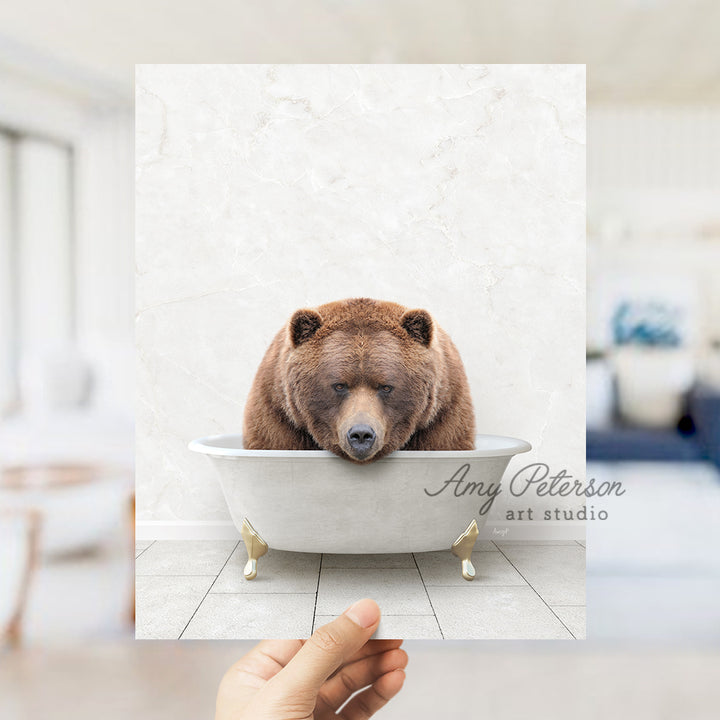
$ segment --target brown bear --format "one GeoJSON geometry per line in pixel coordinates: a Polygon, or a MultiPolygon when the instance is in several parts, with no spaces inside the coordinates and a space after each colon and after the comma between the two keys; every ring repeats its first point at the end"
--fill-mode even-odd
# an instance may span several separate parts
{"type": "Polygon", "coordinates": [[[244,418],[244,446],[249,449],[325,449],[359,464],[381,458],[397,449],[420,450],[470,450],[474,441],[474,415],[467,379],[459,353],[449,337],[423,309],[408,309],[396,303],[362,298],[332,302],[313,309],[299,309],[274,339],[262,360],[249,395],[244,418]]]}

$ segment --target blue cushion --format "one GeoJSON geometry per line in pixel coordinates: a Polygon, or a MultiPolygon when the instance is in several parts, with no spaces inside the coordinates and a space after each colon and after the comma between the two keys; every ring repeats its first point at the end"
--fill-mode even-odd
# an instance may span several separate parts
{"type": "Polygon", "coordinates": [[[704,459],[703,449],[697,441],[695,435],[685,436],[673,429],[654,429],[618,427],[605,430],[588,430],[586,455],[589,461],[695,461],[704,459]]]}
{"type": "Polygon", "coordinates": [[[695,423],[698,442],[706,456],[720,466],[720,391],[704,385],[699,385],[691,391],[689,398],[689,408],[695,423]]]}

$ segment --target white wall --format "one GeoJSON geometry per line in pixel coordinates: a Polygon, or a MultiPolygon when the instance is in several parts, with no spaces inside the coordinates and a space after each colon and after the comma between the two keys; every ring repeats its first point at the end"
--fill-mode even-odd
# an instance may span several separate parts
{"type": "Polygon", "coordinates": [[[13,189],[12,184],[13,150],[11,141],[8,136],[0,135],[0,416],[11,409],[16,400],[17,385],[15,375],[15,359],[16,349],[15,344],[14,279],[12,270],[14,263],[14,245],[12,241],[13,223],[13,189]]]}
{"type": "MultiPolygon", "coordinates": [[[[139,352],[139,400],[137,420],[137,473],[138,515],[145,535],[161,528],[229,522],[227,510],[209,462],[186,451],[192,437],[238,430],[252,377],[271,338],[296,308],[350,296],[370,296],[428,308],[457,343],[468,371],[480,432],[513,435],[531,440],[536,449],[511,467],[536,459],[584,478],[585,86],[581,66],[138,66],[136,107],[137,211],[137,341],[139,352]]],[[[532,530],[543,538],[548,523],[532,530]]]]}
{"type": "Polygon", "coordinates": [[[709,341],[720,338],[720,285],[716,282],[720,260],[720,107],[696,105],[600,105],[592,106],[588,119],[588,145],[589,219],[591,251],[588,257],[588,337],[591,345],[602,347],[608,343],[608,307],[618,285],[639,284],[649,277],[672,298],[675,293],[691,296],[694,330],[693,341],[701,368],[708,363],[709,341]]]}
{"type": "Polygon", "coordinates": [[[84,352],[92,363],[97,379],[95,403],[120,413],[131,422],[135,411],[134,318],[134,128],[132,109],[123,107],[109,110],[101,109],[94,114],[86,130],[84,143],[78,148],[76,169],[78,180],[77,196],[78,210],[77,245],[77,275],[78,335],[84,352]]]}

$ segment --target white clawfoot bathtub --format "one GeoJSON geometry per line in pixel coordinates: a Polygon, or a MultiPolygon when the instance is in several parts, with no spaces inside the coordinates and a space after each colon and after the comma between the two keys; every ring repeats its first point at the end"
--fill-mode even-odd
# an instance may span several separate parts
{"type": "Polygon", "coordinates": [[[487,507],[512,456],[532,449],[528,442],[508,437],[477,435],[473,451],[398,451],[373,463],[358,466],[327,451],[244,450],[241,435],[221,435],[193,440],[188,448],[212,457],[232,519],[244,538],[249,557],[244,576],[251,580],[257,575],[257,560],[270,548],[281,550],[320,553],[404,553],[451,549],[461,559],[463,576],[470,581],[475,576],[470,557],[477,536],[487,517],[487,507]]]}

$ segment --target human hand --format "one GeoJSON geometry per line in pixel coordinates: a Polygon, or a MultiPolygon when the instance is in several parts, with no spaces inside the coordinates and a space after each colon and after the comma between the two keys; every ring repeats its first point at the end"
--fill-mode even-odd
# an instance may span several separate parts
{"type": "Polygon", "coordinates": [[[365,720],[373,715],[401,690],[404,680],[408,656],[400,647],[402,640],[369,640],[380,622],[380,610],[374,601],[366,599],[357,602],[336,619],[317,630],[307,641],[293,640],[267,640],[260,643],[230,668],[222,679],[217,696],[216,720],[323,720],[340,717],[344,720],[365,720]],[[345,705],[350,696],[365,688],[345,705]]]}

